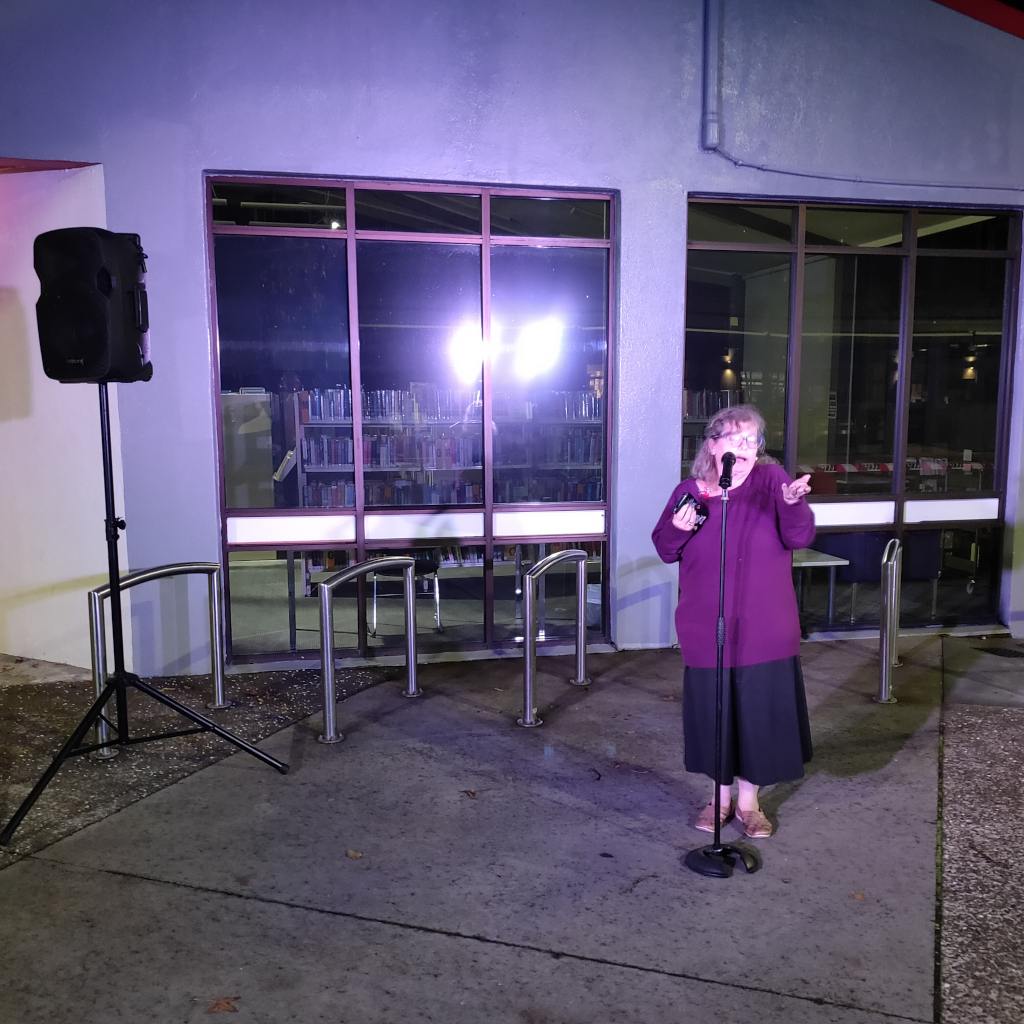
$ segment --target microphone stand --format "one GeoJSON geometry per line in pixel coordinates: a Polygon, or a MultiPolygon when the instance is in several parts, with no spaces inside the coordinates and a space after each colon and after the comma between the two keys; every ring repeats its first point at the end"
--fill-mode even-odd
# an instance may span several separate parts
{"type": "Polygon", "coordinates": [[[714,834],[713,844],[692,850],[686,855],[684,861],[687,867],[703,876],[725,878],[731,877],[735,864],[735,858],[739,856],[748,874],[755,871],[761,866],[757,856],[749,850],[721,842],[721,790],[723,771],[723,736],[724,647],[726,639],[725,604],[726,545],[729,490],[732,485],[732,468],[736,455],[727,451],[722,457],[722,473],[718,483],[722,491],[722,516],[720,554],[719,609],[716,632],[717,650],[716,677],[714,834]]]}

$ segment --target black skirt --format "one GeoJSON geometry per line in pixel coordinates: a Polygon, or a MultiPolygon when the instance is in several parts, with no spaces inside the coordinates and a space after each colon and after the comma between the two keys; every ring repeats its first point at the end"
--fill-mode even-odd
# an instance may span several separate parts
{"type": "MultiPolygon", "coordinates": [[[[723,691],[723,759],[722,784],[729,784],[738,776],[756,785],[762,786],[803,777],[803,766],[813,755],[802,673],[799,656],[759,664],[725,669],[723,691]]],[[[716,669],[686,667],[684,671],[683,712],[685,768],[715,778],[716,669]]]]}

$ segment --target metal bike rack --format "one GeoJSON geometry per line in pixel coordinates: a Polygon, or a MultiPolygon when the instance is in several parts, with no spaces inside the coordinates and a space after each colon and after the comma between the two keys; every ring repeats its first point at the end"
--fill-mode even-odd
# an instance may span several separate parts
{"type": "Polygon", "coordinates": [[[545,573],[555,566],[567,562],[577,562],[576,677],[570,681],[573,685],[586,686],[591,683],[586,674],[586,571],[587,553],[578,548],[554,553],[542,559],[529,569],[523,577],[524,591],[524,642],[523,717],[516,721],[521,726],[530,728],[543,725],[534,708],[534,693],[536,669],[536,652],[537,588],[545,573]]]}
{"type": "Polygon", "coordinates": [[[898,638],[901,590],[902,547],[898,539],[892,538],[887,544],[883,554],[881,566],[882,584],[882,597],[880,621],[879,656],[879,685],[877,695],[873,698],[876,702],[886,704],[896,703],[896,699],[891,692],[891,670],[902,665],[898,656],[898,638]]]}
{"type": "MultiPolygon", "coordinates": [[[[210,613],[211,662],[213,679],[214,699],[205,705],[210,709],[223,709],[231,706],[231,702],[225,700],[223,668],[224,664],[223,635],[221,621],[221,611],[223,599],[222,570],[219,563],[207,562],[195,562],[166,565],[127,574],[120,579],[121,591],[148,582],[181,575],[201,574],[207,576],[210,613]]],[[[110,584],[107,583],[90,591],[88,595],[92,670],[93,680],[97,696],[101,695],[106,681],[106,644],[104,602],[110,595],[110,584]]],[[[100,715],[96,724],[96,743],[105,744],[110,736],[110,727],[104,715],[100,715]]],[[[117,756],[118,748],[105,746],[95,753],[97,758],[105,759],[117,756]]]]}
{"type": "Polygon", "coordinates": [[[334,591],[342,585],[368,573],[385,568],[402,568],[404,572],[405,619],[406,631],[407,687],[401,694],[407,697],[417,697],[423,694],[417,687],[417,653],[415,591],[415,559],[409,556],[390,556],[363,561],[338,572],[319,583],[320,601],[320,623],[322,674],[324,693],[324,734],[318,737],[319,743],[337,743],[345,738],[337,729],[335,710],[334,621],[333,604],[334,591]]]}

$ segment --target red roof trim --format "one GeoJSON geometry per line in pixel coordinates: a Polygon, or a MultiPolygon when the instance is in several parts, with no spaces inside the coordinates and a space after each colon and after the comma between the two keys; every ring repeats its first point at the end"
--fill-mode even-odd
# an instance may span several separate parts
{"type": "Polygon", "coordinates": [[[995,0],[934,0],[937,2],[960,13],[1024,40],[1024,13],[995,0]]]}
{"type": "Polygon", "coordinates": [[[93,163],[55,160],[36,160],[16,158],[6,158],[0,157],[0,173],[41,171],[54,170],[73,169],[95,165],[93,163]]]}

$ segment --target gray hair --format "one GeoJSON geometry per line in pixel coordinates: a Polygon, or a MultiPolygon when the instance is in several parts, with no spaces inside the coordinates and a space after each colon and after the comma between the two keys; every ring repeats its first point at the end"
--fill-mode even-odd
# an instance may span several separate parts
{"type": "Polygon", "coordinates": [[[717,482],[717,466],[708,446],[710,442],[724,435],[733,433],[748,424],[756,427],[759,443],[757,451],[757,464],[773,464],[778,461],[764,453],[766,425],[762,416],[756,407],[750,404],[741,404],[721,409],[711,417],[706,426],[704,440],[694,460],[691,470],[691,477],[710,483],[717,482]]]}

